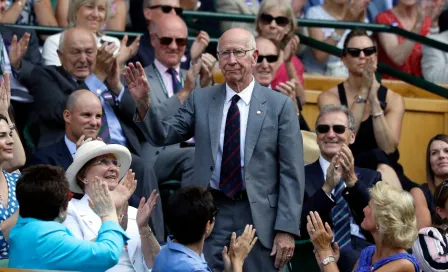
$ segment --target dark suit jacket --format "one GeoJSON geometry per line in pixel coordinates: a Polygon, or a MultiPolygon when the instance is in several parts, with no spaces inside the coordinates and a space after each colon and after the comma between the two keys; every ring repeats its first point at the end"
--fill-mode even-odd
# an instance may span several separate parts
{"type": "MultiPolygon", "coordinates": [[[[51,145],[63,137],[65,130],[65,124],[63,118],[63,113],[68,97],[73,91],[81,89],[89,89],[84,83],[78,86],[68,73],[60,66],[47,66],[43,67],[35,67],[29,80],[32,86],[30,91],[34,97],[35,104],[40,123],[40,131],[39,148],[51,145]]],[[[125,89],[121,102],[113,106],[114,111],[121,125],[124,135],[127,139],[128,147],[133,154],[140,155],[141,151],[141,142],[146,140],[138,127],[134,123],[133,118],[136,108],[135,103],[127,89],[125,89]]]]}
{"type": "Polygon", "coordinates": [[[73,161],[73,157],[70,153],[63,137],[62,139],[55,143],[51,145],[37,150],[27,162],[28,166],[39,164],[43,164],[55,166],[59,166],[67,170],[73,161]]]}
{"type": "MultiPolygon", "coordinates": [[[[320,165],[319,160],[318,160],[312,164],[305,166],[305,183],[304,203],[302,212],[301,237],[303,239],[308,239],[309,237],[306,227],[306,217],[310,211],[317,211],[321,217],[323,222],[327,222],[332,225],[331,209],[336,205],[326,194],[322,189],[324,182],[324,174],[320,165]]],[[[353,188],[345,188],[343,192],[343,196],[350,208],[355,221],[359,226],[364,218],[363,208],[367,206],[370,199],[368,189],[382,179],[379,172],[373,170],[355,167],[355,172],[359,180],[353,188]]],[[[363,231],[363,233],[369,241],[373,241],[370,234],[363,231]]]]}
{"type": "MultiPolygon", "coordinates": [[[[35,65],[40,65],[42,61],[42,57],[39,48],[39,41],[37,35],[34,30],[29,29],[25,30],[17,27],[11,27],[0,24],[0,32],[1,34],[8,52],[13,38],[13,35],[17,35],[18,41],[26,32],[30,33],[30,39],[27,51],[22,61],[22,66],[19,72],[15,75],[22,84],[29,89],[30,86],[24,82],[24,78],[29,77],[35,65]]],[[[11,89],[12,96],[23,96],[20,94],[16,94],[14,89],[11,89]]]]}

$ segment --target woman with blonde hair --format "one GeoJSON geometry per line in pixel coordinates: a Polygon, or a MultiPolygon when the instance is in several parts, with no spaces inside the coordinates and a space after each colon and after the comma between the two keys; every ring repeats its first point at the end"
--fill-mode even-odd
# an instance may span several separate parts
{"type": "MultiPolygon", "coordinates": [[[[90,30],[95,36],[99,47],[103,44],[114,44],[118,60],[118,64],[122,67],[125,65],[126,61],[136,54],[139,44],[140,37],[137,37],[131,45],[127,46],[128,37],[125,35],[121,42],[117,38],[105,35],[102,30],[109,18],[111,13],[111,5],[109,0],[71,0],[68,9],[68,27],[82,27],[90,30]]],[[[42,55],[45,65],[61,65],[57,52],[59,45],[62,32],[47,38],[43,46],[42,55]]]]}
{"type": "MultiPolygon", "coordinates": [[[[412,196],[407,192],[397,188],[381,180],[369,190],[371,199],[368,205],[364,209],[364,219],[360,226],[371,233],[376,245],[368,247],[363,250],[353,271],[359,272],[380,271],[392,272],[397,271],[410,272],[419,271],[419,266],[418,262],[414,256],[406,252],[406,249],[410,248],[417,237],[417,226],[414,203],[412,196]]],[[[317,262],[321,265],[322,271],[328,272],[339,271],[336,264],[339,257],[339,249],[336,242],[332,247],[333,234],[330,225],[327,223],[323,224],[322,220],[317,212],[311,212],[307,217],[307,230],[313,243],[317,262]]]]}

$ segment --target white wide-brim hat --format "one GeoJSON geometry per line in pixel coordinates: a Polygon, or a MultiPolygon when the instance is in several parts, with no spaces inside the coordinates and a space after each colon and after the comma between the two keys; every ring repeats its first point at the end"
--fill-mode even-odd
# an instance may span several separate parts
{"type": "Polygon", "coordinates": [[[303,144],[304,158],[304,162],[307,164],[315,162],[318,159],[320,155],[320,150],[316,140],[317,140],[317,136],[316,133],[302,130],[301,132],[302,136],[303,144]]]}
{"type": "Polygon", "coordinates": [[[66,171],[66,178],[68,179],[70,191],[75,193],[84,194],[83,190],[79,186],[76,181],[76,176],[77,174],[85,164],[96,157],[108,154],[113,154],[117,158],[120,168],[119,180],[121,180],[128,170],[131,164],[132,159],[131,155],[129,151],[126,147],[120,145],[114,144],[106,144],[101,141],[95,140],[83,144],[76,152],[74,157],[74,161],[66,171]]]}

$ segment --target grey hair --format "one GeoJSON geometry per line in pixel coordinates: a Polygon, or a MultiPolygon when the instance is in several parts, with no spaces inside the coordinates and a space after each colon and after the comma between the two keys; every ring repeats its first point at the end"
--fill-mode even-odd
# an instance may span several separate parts
{"type": "MultiPolygon", "coordinates": [[[[58,48],[59,52],[63,52],[64,44],[65,37],[66,33],[72,29],[74,28],[70,28],[65,30],[61,33],[61,35],[59,41],[59,43],[58,48]]],[[[89,31],[89,32],[92,36],[96,44],[96,38],[95,34],[89,31]]]]}
{"type": "MultiPolygon", "coordinates": [[[[69,27],[75,27],[76,25],[76,15],[78,11],[81,7],[82,6],[89,3],[93,3],[95,4],[102,0],[70,0],[70,2],[68,12],[68,19],[69,27]]],[[[111,5],[109,0],[105,0],[105,8],[106,10],[104,24],[106,23],[109,18],[111,11],[111,5]]],[[[103,34],[100,29],[97,34],[101,36],[103,34]]]]}
{"type": "MultiPolygon", "coordinates": [[[[250,50],[252,51],[256,50],[256,42],[255,38],[251,33],[247,38],[247,42],[246,44],[248,49],[246,50],[250,50]]],[[[221,36],[218,41],[217,46],[217,51],[219,55],[219,47],[221,40],[222,36],[221,36]]]]}
{"type": "Polygon", "coordinates": [[[343,112],[347,117],[349,125],[349,129],[354,132],[355,132],[355,119],[353,114],[346,106],[340,105],[328,104],[330,105],[325,105],[320,111],[315,123],[316,127],[320,118],[323,115],[330,112],[343,112]]]}

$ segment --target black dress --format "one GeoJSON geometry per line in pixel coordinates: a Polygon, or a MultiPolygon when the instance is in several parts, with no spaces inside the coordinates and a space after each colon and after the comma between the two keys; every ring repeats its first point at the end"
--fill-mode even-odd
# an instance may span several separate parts
{"type": "MultiPolygon", "coordinates": [[[[399,153],[398,149],[394,152],[390,154],[387,154],[378,147],[374,134],[373,121],[373,117],[369,115],[369,118],[361,122],[356,137],[355,141],[350,147],[351,150],[355,159],[355,166],[365,168],[376,170],[379,163],[380,164],[386,164],[392,167],[395,171],[399,179],[404,190],[408,191],[415,187],[419,186],[418,185],[405,176],[402,166],[398,163],[399,157],[399,153]]],[[[378,91],[378,98],[382,109],[384,112],[387,106],[386,100],[387,92],[388,91],[386,87],[380,84],[378,91]]],[[[343,83],[338,85],[339,97],[341,104],[349,108],[347,101],[344,85],[343,83]]]]}

